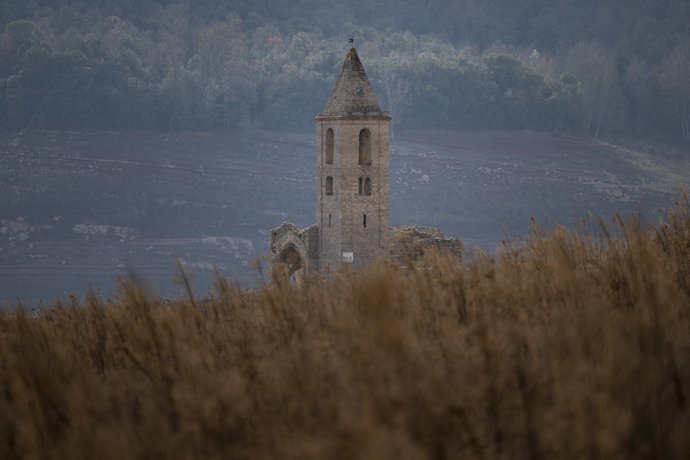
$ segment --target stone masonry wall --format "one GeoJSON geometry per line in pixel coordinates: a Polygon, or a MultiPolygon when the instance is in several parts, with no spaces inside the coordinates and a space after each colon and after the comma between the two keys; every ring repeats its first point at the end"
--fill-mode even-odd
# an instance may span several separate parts
{"type": "Polygon", "coordinates": [[[390,118],[386,115],[317,118],[317,136],[318,140],[317,165],[317,223],[320,233],[319,243],[321,268],[338,269],[341,265],[344,252],[353,252],[355,268],[363,268],[383,252],[387,251],[389,235],[389,132],[390,118]],[[371,165],[359,165],[359,134],[364,127],[371,131],[371,165]],[[334,164],[326,164],[325,150],[326,146],[326,131],[330,128],[334,130],[334,164]],[[371,196],[359,196],[359,177],[371,179],[371,196]],[[326,196],[326,179],[333,176],[333,196],[326,196]],[[366,228],[363,222],[366,214],[366,228]]]}

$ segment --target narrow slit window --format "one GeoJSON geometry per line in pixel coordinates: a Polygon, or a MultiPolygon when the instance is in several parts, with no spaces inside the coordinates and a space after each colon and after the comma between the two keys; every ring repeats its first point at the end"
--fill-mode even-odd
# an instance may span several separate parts
{"type": "Polygon", "coordinates": [[[360,131],[359,136],[359,165],[370,165],[372,161],[371,160],[371,133],[369,129],[364,128],[360,131]]]}
{"type": "Polygon", "coordinates": [[[330,229],[331,225],[331,214],[329,214],[328,217],[328,226],[330,229]]]}
{"type": "Polygon", "coordinates": [[[333,164],[334,154],[334,132],[332,128],[330,128],[326,131],[325,150],[325,158],[326,164],[333,164]]]}
{"type": "Polygon", "coordinates": [[[364,181],[363,188],[363,195],[370,196],[372,192],[371,181],[371,179],[367,177],[364,181]]]}
{"type": "Polygon", "coordinates": [[[333,177],[329,176],[326,177],[325,188],[325,192],[327,196],[332,196],[333,194],[333,177]]]}
{"type": "Polygon", "coordinates": [[[367,226],[367,217],[365,213],[363,216],[363,227],[366,228],[367,226]]]}
{"type": "Polygon", "coordinates": [[[360,196],[363,195],[364,185],[364,180],[361,176],[358,181],[358,193],[360,196]]]}

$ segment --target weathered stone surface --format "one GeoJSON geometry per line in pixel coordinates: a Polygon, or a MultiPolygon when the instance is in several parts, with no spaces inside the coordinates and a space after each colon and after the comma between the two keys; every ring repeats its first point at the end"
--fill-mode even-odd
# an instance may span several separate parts
{"type": "Polygon", "coordinates": [[[345,261],[355,268],[364,268],[378,256],[387,252],[389,216],[389,144],[390,116],[381,109],[356,51],[353,47],[349,52],[325,110],[316,117],[317,127],[317,207],[316,212],[319,237],[319,267],[323,270],[338,270],[345,261]]]}
{"type": "Polygon", "coordinates": [[[332,116],[363,115],[371,114],[378,115],[382,113],[375,94],[360,60],[355,49],[351,48],[343,64],[341,73],[338,78],[322,115],[332,116]]]}
{"type": "Polygon", "coordinates": [[[283,222],[280,227],[271,230],[270,235],[270,260],[272,266],[282,263],[286,264],[290,274],[301,269],[305,271],[313,270],[318,268],[318,230],[315,225],[302,229],[296,225],[289,222],[283,222]]]}
{"type": "Polygon", "coordinates": [[[389,120],[386,116],[362,119],[329,119],[317,118],[318,151],[317,156],[317,204],[316,214],[320,237],[319,247],[320,251],[319,263],[321,268],[339,269],[343,260],[343,253],[352,253],[354,268],[363,268],[387,249],[389,217],[389,120]],[[360,165],[360,132],[368,129],[370,136],[370,161],[360,165]],[[328,130],[333,132],[333,161],[330,165],[326,160],[326,141],[328,130]],[[371,189],[369,194],[360,193],[359,180],[369,179],[371,189]],[[327,183],[331,179],[333,184],[332,195],[327,195],[327,183]]]}
{"type": "Polygon", "coordinates": [[[417,260],[422,257],[430,251],[434,249],[443,254],[448,254],[458,257],[462,257],[462,244],[460,240],[452,237],[447,237],[439,230],[435,228],[420,226],[405,226],[391,229],[391,234],[389,252],[390,257],[397,262],[401,263],[405,263],[411,260],[417,260]]]}

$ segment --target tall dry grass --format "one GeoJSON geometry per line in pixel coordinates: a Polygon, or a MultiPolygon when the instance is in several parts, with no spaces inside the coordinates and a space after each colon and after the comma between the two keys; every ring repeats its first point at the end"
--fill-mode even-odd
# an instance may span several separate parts
{"type": "Polygon", "coordinates": [[[436,459],[521,458],[690,459],[690,207],[685,196],[656,228],[644,229],[637,221],[620,219],[610,227],[589,222],[578,231],[535,232],[524,244],[506,245],[494,258],[480,254],[464,263],[437,255],[405,270],[381,262],[364,273],[341,272],[329,279],[310,279],[296,287],[277,274],[272,284],[256,291],[246,291],[224,280],[218,280],[217,292],[204,298],[162,302],[132,280],[123,280],[117,297],[106,302],[92,296],[31,315],[21,309],[0,313],[0,458],[153,458],[436,459]]]}

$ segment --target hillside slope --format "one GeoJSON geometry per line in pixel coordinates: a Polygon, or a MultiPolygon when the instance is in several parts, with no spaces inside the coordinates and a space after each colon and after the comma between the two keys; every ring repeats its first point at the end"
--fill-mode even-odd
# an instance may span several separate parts
{"type": "MultiPolygon", "coordinates": [[[[269,229],[288,219],[300,225],[313,224],[315,195],[314,162],[315,143],[313,133],[297,134],[259,132],[248,135],[222,133],[80,132],[26,131],[0,134],[0,189],[0,300],[7,302],[20,298],[28,302],[83,293],[90,287],[106,296],[112,292],[117,276],[131,270],[150,281],[158,293],[169,298],[178,294],[173,258],[178,257],[194,274],[196,293],[204,293],[212,282],[214,269],[247,285],[262,283],[262,273],[254,267],[267,251],[269,229]]],[[[690,187],[690,156],[679,152],[629,148],[585,138],[527,132],[452,132],[412,131],[398,133],[391,145],[391,225],[419,224],[434,226],[463,240],[467,248],[478,246],[491,251],[505,236],[515,238],[528,232],[531,215],[547,227],[558,223],[573,226],[590,212],[604,217],[613,213],[639,213],[654,221],[657,210],[671,206],[678,187],[690,187]]]]}

